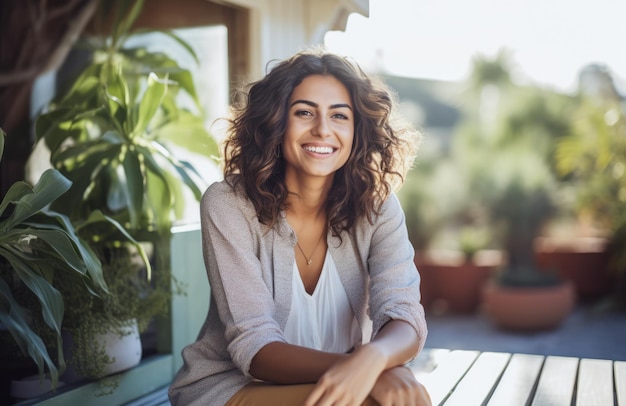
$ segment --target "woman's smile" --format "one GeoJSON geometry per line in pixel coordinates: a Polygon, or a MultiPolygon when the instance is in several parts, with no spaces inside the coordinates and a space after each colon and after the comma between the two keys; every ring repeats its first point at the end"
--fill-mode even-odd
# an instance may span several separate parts
{"type": "Polygon", "coordinates": [[[335,152],[337,149],[330,146],[321,145],[305,144],[307,145],[303,145],[303,149],[308,152],[313,154],[320,155],[329,155],[335,152]]]}

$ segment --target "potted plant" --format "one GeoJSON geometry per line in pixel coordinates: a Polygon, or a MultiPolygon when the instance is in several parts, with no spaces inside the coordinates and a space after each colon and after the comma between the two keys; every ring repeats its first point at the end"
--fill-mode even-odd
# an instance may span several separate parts
{"type": "Polygon", "coordinates": [[[493,194],[489,196],[491,215],[496,226],[500,231],[507,259],[496,279],[486,285],[483,292],[483,303],[485,312],[498,327],[520,330],[538,330],[556,328],[569,315],[575,303],[575,293],[571,282],[561,280],[557,275],[540,271],[535,261],[534,250],[534,241],[553,209],[550,192],[552,188],[551,174],[544,161],[529,151],[500,151],[500,156],[494,160],[498,170],[494,180],[493,194]]]}
{"type": "Polygon", "coordinates": [[[448,248],[431,250],[428,257],[430,267],[434,270],[434,277],[437,289],[431,311],[434,313],[442,313],[469,314],[477,311],[481,302],[481,293],[484,284],[502,264],[501,250],[487,249],[491,244],[489,236],[490,232],[486,227],[475,225],[462,225],[459,230],[453,230],[449,239],[449,243],[439,243],[448,248]]]}
{"type": "Polygon", "coordinates": [[[505,260],[499,271],[483,290],[483,307],[485,312],[494,319],[496,325],[505,328],[528,329],[541,329],[554,327],[566,317],[573,305],[573,293],[570,285],[564,285],[553,275],[540,272],[534,261],[533,241],[553,213],[552,194],[555,187],[553,169],[550,163],[555,140],[567,131],[566,113],[570,105],[569,99],[539,88],[517,86],[508,74],[511,64],[505,53],[500,53],[493,61],[480,57],[475,60],[468,95],[465,118],[456,130],[451,151],[460,168],[459,173],[465,176],[462,181],[468,191],[466,217],[470,220],[479,219],[489,225],[494,236],[493,240],[504,252],[505,260]],[[542,321],[541,317],[548,313],[545,308],[536,309],[536,304],[541,302],[545,296],[551,296],[554,290],[564,294],[560,302],[547,310],[559,309],[558,315],[542,321]],[[504,314],[507,307],[501,300],[507,297],[515,300],[512,314],[504,314]]]}
{"type": "Polygon", "coordinates": [[[623,104],[617,93],[600,97],[582,94],[580,106],[574,116],[572,132],[557,144],[556,161],[561,174],[569,176],[568,181],[576,191],[576,211],[579,219],[601,230],[605,236],[591,235],[586,239],[594,244],[578,251],[578,260],[576,265],[586,262],[594,265],[581,269],[570,262],[567,266],[559,266],[559,271],[562,275],[575,281],[580,292],[587,298],[600,298],[615,288],[615,298],[619,300],[626,290],[624,283],[626,272],[626,219],[625,212],[626,202],[626,119],[623,104]]]}
{"type": "MultiPolygon", "coordinates": [[[[79,237],[69,219],[64,215],[48,210],[48,206],[69,189],[72,183],[56,170],[52,169],[45,172],[34,187],[24,182],[18,182],[12,185],[0,204],[0,322],[13,339],[3,345],[3,354],[9,354],[18,348],[24,357],[32,359],[37,368],[40,386],[50,389],[56,387],[65,368],[65,361],[61,336],[67,304],[59,290],[59,280],[66,276],[76,279],[75,290],[93,297],[97,294],[106,294],[107,289],[98,257],[84,240],[79,237]],[[50,341],[56,350],[54,354],[50,353],[50,341]],[[47,376],[51,380],[47,385],[44,380],[47,376]]],[[[4,133],[0,130],[0,159],[3,151],[4,133]]]]}
{"type": "MultiPolygon", "coordinates": [[[[93,47],[92,60],[74,81],[67,86],[68,90],[57,97],[36,120],[36,140],[43,140],[51,153],[50,160],[52,165],[73,181],[72,189],[53,207],[65,213],[72,219],[86,219],[93,210],[99,210],[117,220],[133,234],[153,230],[167,234],[173,220],[183,213],[185,198],[183,185],[196,199],[200,199],[202,178],[188,162],[178,159],[171,146],[193,151],[209,158],[217,156],[217,144],[204,127],[202,108],[198,100],[191,74],[174,60],[162,53],[149,51],[146,47],[125,48],[124,45],[132,33],[131,28],[141,9],[143,2],[117,1],[119,20],[114,20],[110,35],[91,38],[86,42],[93,47]],[[186,107],[181,101],[182,94],[194,103],[186,107]]],[[[195,58],[195,53],[185,42],[172,33],[158,31],[176,40],[195,58]]]]}
{"type": "MultiPolygon", "coordinates": [[[[67,330],[73,333],[73,365],[84,377],[99,378],[113,360],[111,356],[101,355],[100,346],[91,351],[97,335],[107,327],[122,335],[130,318],[138,319],[140,332],[154,315],[167,311],[168,300],[172,292],[170,274],[162,245],[169,244],[171,223],[183,213],[187,191],[196,199],[200,199],[202,178],[189,163],[178,158],[170,146],[187,148],[210,157],[217,155],[217,144],[204,127],[202,112],[190,73],[165,54],[153,52],[144,47],[125,48],[124,44],[131,34],[131,28],[144,2],[117,1],[110,36],[90,38],[89,43],[96,44],[91,61],[36,120],[36,137],[49,147],[51,164],[72,181],[72,186],[62,199],[53,204],[53,208],[67,215],[86,237],[103,264],[104,277],[110,284],[110,295],[102,299],[72,294],[73,281],[63,293],[73,303],[67,330]],[[149,248],[153,255],[150,261],[154,266],[154,278],[146,257],[143,262],[147,267],[135,265],[127,244],[119,244],[126,233],[149,248]],[[114,219],[121,228],[94,227],[90,220],[96,211],[114,219]],[[191,107],[184,105],[179,98],[182,93],[193,102],[191,107]]],[[[194,55],[190,47],[172,33],[164,33],[194,55]]]]}

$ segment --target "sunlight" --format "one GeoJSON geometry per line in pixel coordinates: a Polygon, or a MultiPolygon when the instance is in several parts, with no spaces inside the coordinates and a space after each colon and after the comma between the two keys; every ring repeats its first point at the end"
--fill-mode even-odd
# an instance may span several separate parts
{"type": "Polygon", "coordinates": [[[441,2],[430,0],[370,0],[370,18],[352,14],[345,32],[332,31],[326,34],[325,43],[329,50],[351,56],[367,70],[384,72],[401,76],[456,81],[467,77],[473,57],[478,53],[491,57],[503,48],[509,50],[517,68],[514,77],[520,83],[529,82],[568,92],[576,88],[578,72],[587,64],[596,63],[607,66],[622,82],[626,77],[626,59],[621,51],[625,35],[621,16],[626,15],[626,3],[612,0],[596,0],[592,6],[587,2],[560,0],[551,1],[527,0],[520,2],[499,2],[495,0],[475,0],[471,2],[452,0],[441,2]]]}

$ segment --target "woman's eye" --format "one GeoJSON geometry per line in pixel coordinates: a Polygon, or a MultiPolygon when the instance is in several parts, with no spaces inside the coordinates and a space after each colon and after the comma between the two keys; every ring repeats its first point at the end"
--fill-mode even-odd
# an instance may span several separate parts
{"type": "Polygon", "coordinates": [[[312,113],[310,111],[304,110],[299,110],[294,114],[297,116],[312,116],[312,113]]]}
{"type": "Polygon", "coordinates": [[[344,114],[340,113],[336,113],[331,117],[344,120],[347,120],[348,118],[349,117],[344,114]]]}

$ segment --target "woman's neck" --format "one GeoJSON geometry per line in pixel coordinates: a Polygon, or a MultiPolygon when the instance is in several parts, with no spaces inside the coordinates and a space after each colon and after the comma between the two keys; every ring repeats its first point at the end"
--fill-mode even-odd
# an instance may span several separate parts
{"type": "Polygon", "coordinates": [[[329,191],[332,185],[332,179],[319,177],[295,178],[289,179],[289,176],[286,180],[286,184],[289,194],[287,199],[288,207],[287,211],[298,218],[312,218],[317,219],[320,217],[325,217],[326,203],[329,191]]]}

